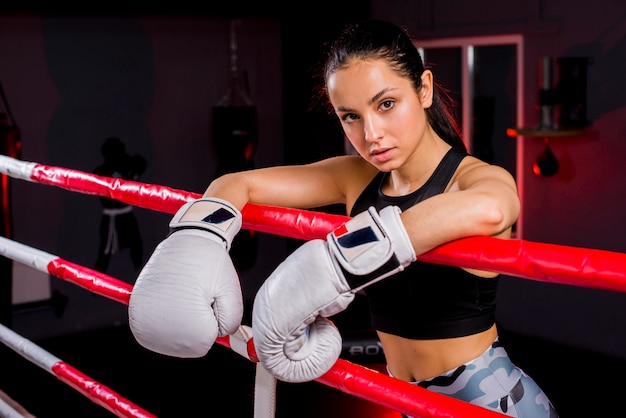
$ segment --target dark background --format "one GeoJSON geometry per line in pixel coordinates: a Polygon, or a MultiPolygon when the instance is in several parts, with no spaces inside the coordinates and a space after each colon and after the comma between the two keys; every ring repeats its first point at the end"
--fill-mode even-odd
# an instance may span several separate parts
{"type": "MultiPolygon", "coordinates": [[[[373,16],[405,24],[416,39],[512,34],[524,34],[524,127],[538,123],[538,60],[543,56],[590,57],[587,100],[590,125],[583,136],[551,140],[551,146],[562,166],[557,176],[547,178],[532,174],[532,164],[545,145],[539,138],[508,138],[518,143],[517,178],[523,205],[522,239],[626,253],[622,224],[625,203],[626,85],[626,6],[621,0],[579,1],[381,1],[376,0],[283,5],[248,1],[140,6],[107,3],[98,10],[56,3],[42,8],[0,6],[0,79],[22,134],[23,160],[89,171],[100,162],[99,147],[104,138],[115,133],[125,140],[130,152],[142,153],[149,161],[143,181],[201,193],[215,173],[211,110],[228,86],[228,30],[231,19],[240,19],[240,65],[249,75],[251,96],[259,111],[259,146],[255,159],[256,166],[305,162],[343,152],[343,138],[334,120],[309,108],[312,89],[312,70],[325,43],[333,38],[343,21],[373,16]]],[[[162,358],[139,348],[128,334],[125,307],[52,277],[43,281],[44,290],[67,297],[61,314],[46,300],[34,310],[16,306],[10,317],[15,330],[147,410],[161,416],[208,415],[232,393],[242,398],[228,404],[234,416],[252,416],[253,364],[220,346],[205,358],[194,361],[162,358]]],[[[515,277],[504,277],[499,296],[498,318],[504,340],[514,361],[541,383],[563,417],[618,415],[626,348],[624,297],[622,293],[535,282],[515,277]]],[[[13,185],[14,239],[88,267],[94,262],[100,206],[96,198],[17,181],[13,185]]],[[[0,387],[40,416],[106,416],[111,415],[10,350],[3,349],[0,387]]],[[[280,416],[330,416],[346,405],[359,410],[358,417],[383,412],[315,383],[278,386],[280,416]]],[[[280,237],[263,235],[256,265],[241,274],[247,300],[294,243],[280,237]]],[[[170,215],[137,210],[147,255],[164,236],[170,215]]],[[[132,284],[135,274],[124,252],[113,261],[110,274],[132,284]]],[[[363,329],[363,310],[356,306],[341,321],[345,330],[363,329]]],[[[378,368],[381,359],[354,359],[378,368]]]]}

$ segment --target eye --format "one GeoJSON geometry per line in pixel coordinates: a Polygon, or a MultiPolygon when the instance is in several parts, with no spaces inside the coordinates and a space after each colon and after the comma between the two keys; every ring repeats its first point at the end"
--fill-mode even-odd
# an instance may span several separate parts
{"type": "Polygon", "coordinates": [[[393,108],[395,103],[393,100],[388,99],[381,102],[380,107],[381,110],[385,111],[389,110],[393,108]]]}
{"type": "Polygon", "coordinates": [[[356,114],[352,113],[347,113],[341,116],[342,123],[343,122],[350,123],[355,121],[356,120],[360,119],[359,118],[356,114]]]}

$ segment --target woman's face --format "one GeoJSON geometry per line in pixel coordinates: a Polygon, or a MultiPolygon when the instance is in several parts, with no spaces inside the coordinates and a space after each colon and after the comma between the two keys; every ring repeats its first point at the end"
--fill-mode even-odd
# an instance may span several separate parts
{"type": "Polygon", "coordinates": [[[341,122],[345,134],[357,152],[381,171],[388,171],[399,168],[409,159],[419,143],[427,127],[427,121],[424,109],[430,105],[431,79],[428,70],[422,76],[422,86],[419,96],[415,91],[411,80],[394,72],[384,59],[373,59],[369,60],[354,60],[348,66],[333,73],[327,78],[327,88],[330,101],[341,122]]]}

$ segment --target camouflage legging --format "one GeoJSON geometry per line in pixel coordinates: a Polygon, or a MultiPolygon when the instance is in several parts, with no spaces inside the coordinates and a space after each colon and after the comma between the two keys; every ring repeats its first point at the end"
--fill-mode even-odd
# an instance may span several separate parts
{"type": "Polygon", "coordinates": [[[493,410],[512,417],[523,418],[558,418],[558,415],[547,397],[535,381],[512,363],[502,346],[496,338],[491,347],[479,357],[455,369],[433,378],[414,383],[426,389],[493,410]]]}

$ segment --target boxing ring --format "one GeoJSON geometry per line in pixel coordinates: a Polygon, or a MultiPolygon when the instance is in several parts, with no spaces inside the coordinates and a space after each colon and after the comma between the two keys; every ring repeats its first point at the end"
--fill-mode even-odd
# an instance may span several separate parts
{"type": "MultiPolygon", "coordinates": [[[[518,239],[501,239],[489,237],[471,237],[448,243],[418,257],[422,261],[486,270],[538,281],[622,292],[626,292],[626,254],[609,251],[531,242],[518,239]]],[[[340,358],[330,370],[315,381],[346,393],[417,418],[465,417],[496,418],[504,415],[427,390],[340,358]]],[[[57,187],[75,192],[112,198],[137,207],[172,214],[183,204],[202,195],[163,186],[100,176],[76,170],[24,161],[0,155],[0,173],[16,179],[57,187]]],[[[107,410],[120,417],[151,417],[155,416],[4,326],[0,325],[0,341],[13,350],[107,410]]],[[[93,292],[128,306],[132,285],[105,274],[0,236],[0,255],[93,292]]],[[[344,223],[349,217],[304,210],[249,204],[242,210],[243,228],[303,240],[325,238],[327,233],[344,223]]],[[[216,342],[255,363],[254,418],[273,418],[275,411],[277,381],[262,368],[254,350],[251,327],[242,324],[233,335],[218,338],[216,342]]],[[[0,399],[0,416],[21,417],[20,413],[0,399]]]]}

